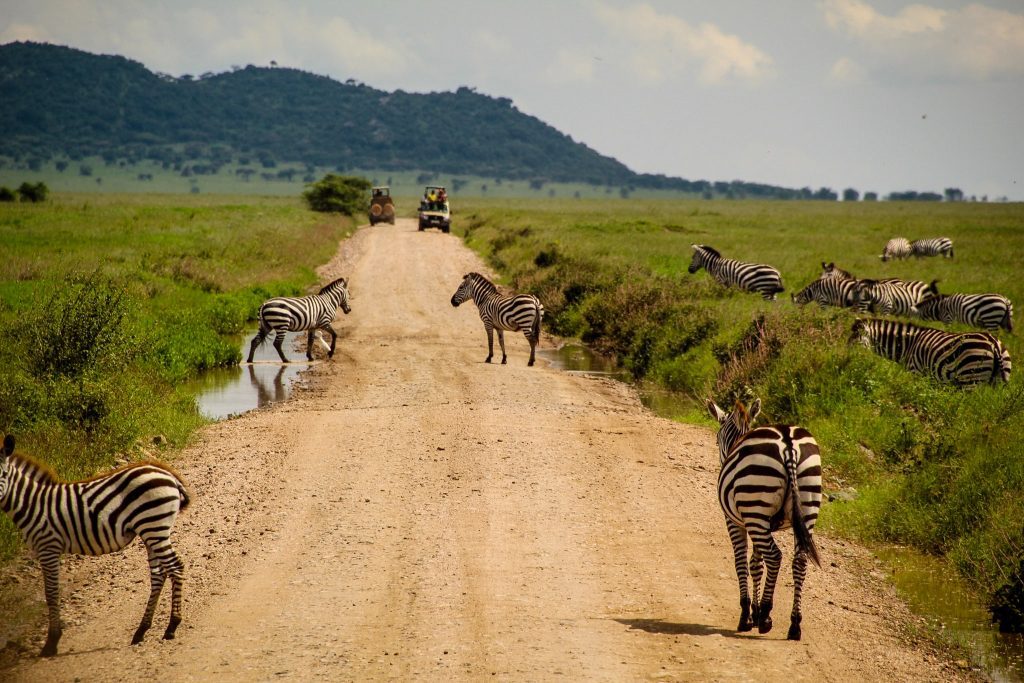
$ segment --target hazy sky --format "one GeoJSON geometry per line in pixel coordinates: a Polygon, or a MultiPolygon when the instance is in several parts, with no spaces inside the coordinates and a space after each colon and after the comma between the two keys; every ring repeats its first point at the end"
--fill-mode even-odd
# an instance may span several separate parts
{"type": "Polygon", "coordinates": [[[0,43],[32,39],[133,58],[150,69],[176,75],[226,71],[234,65],[278,63],[343,80],[354,78],[379,89],[430,92],[470,86],[485,94],[511,98],[517,107],[637,171],[709,180],[742,180],[798,187],[888,191],[908,189],[938,191],[955,185],[968,194],[1024,199],[1024,0],[926,0],[920,4],[886,0],[733,0],[705,1],[551,0],[332,1],[220,0],[161,2],[145,0],[0,0],[0,43]]]}

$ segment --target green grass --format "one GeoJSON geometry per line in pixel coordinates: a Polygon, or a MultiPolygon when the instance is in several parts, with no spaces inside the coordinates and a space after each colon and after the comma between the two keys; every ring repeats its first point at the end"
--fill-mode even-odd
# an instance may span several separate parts
{"type": "MultiPolygon", "coordinates": [[[[137,444],[162,433],[174,448],[185,444],[204,420],[197,411],[195,397],[183,389],[184,381],[207,368],[233,364],[241,360],[235,337],[254,316],[261,302],[270,296],[306,293],[316,282],[314,267],[327,261],[354,225],[353,220],[307,211],[300,199],[189,195],[58,194],[46,204],[0,204],[0,324],[6,342],[0,347],[0,432],[16,434],[19,450],[42,457],[67,479],[82,477],[110,464],[119,454],[138,455],[137,444]]],[[[8,557],[19,547],[13,528],[4,515],[0,525],[0,558],[8,557]]]]}
{"type": "MultiPolygon", "coordinates": [[[[703,397],[712,396],[721,404],[754,394],[763,398],[766,421],[800,422],[816,434],[823,447],[827,489],[856,488],[860,496],[853,502],[825,506],[824,526],[862,539],[898,542],[948,559],[969,579],[988,593],[1013,580],[1024,548],[1024,446],[1019,436],[1024,426],[1024,385],[1019,368],[1008,386],[961,390],[935,384],[846,341],[855,315],[849,311],[794,306],[787,297],[820,274],[822,261],[833,261],[860,277],[899,277],[939,281],[940,291],[999,292],[1021,305],[1024,297],[1019,265],[1024,261],[1024,205],[1000,204],[674,201],[466,200],[453,227],[502,274],[507,285],[537,294],[545,304],[548,329],[560,335],[578,337],[615,356],[638,378],[676,390],[691,401],[690,418],[701,414],[703,397]],[[712,245],[728,257],[772,264],[781,271],[787,290],[776,303],[716,285],[705,271],[687,275],[693,243],[712,245]],[[878,257],[886,240],[897,235],[913,238],[944,235],[954,239],[956,259],[927,259],[882,263],[878,257]]],[[[1024,344],[1017,335],[1000,335],[1014,358],[1024,358],[1024,344]]]]}

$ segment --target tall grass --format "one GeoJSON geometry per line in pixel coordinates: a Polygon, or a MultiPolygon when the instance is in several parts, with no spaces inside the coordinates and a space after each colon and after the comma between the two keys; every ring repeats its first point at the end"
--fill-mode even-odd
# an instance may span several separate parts
{"type": "MultiPolygon", "coordinates": [[[[286,199],[141,195],[60,195],[44,205],[0,204],[0,324],[5,342],[0,347],[0,432],[16,434],[18,449],[41,457],[68,480],[90,474],[121,457],[135,457],[153,435],[162,434],[173,445],[183,445],[203,420],[193,397],[183,388],[185,380],[208,368],[240,362],[237,336],[254,316],[261,302],[270,296],[302,294],[317,281],[312,267],[331,258],[340,239],[352,230],[352,220],[308,212],[298,198],[286,199]]],[[[18,548],[17,536],[5,516],[0,516],[0,559],[10,556],[18,548]]]]}
{"type": "MultiPolygon", "coordinates": [[[[823,444],[826,484],[831,489],[857,489],[856,500],[826,506],[823,522],[835,530],[864,539],[903,543],[946,558],[984,591],[1023,595],[1021,559],[1024,554],[1024,477],[1024,385],[1018,368],[1009,385],[962,390],[936,384],[847,342],[854,314],[844,310],[794,306],[787,296],[820,275],[822,261],[834,261],[859,276],[938,279],[941,292],[1000,292],[1022,306],[1024,295],[1019,266],[1024,256],[1024,209],[1020,205],[802,202],[588,201],[506,202],[468,203],[454,228],[518,289],[534,292],[545,304],[550,331],[582,339],[615,356],[635,377],[659,383],[691,399],[696,414],[705,395],[722,403],[754,392],[763,399],[766,420],[804,423],[823,444]],[[705,272],[687,275],[693,243],[710,244],[729,257],[772,264],[781,271],[787,290],[777,303],[715,284],[705,272]],[[887,238],[949,236],[955,241],[956,258],[882,263],[878,257],[887,238]]],[[[1024,358],[1024,346],[1016,335],[1001,335],[1014,358],[1024,358]]]]}

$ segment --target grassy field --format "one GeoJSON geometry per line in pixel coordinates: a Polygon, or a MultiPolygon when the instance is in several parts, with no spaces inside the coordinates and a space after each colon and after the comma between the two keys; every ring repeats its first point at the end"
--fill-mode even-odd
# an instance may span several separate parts
{"type": "MultiPolygon", "coordinates": [[[[196,410],[195,397],[183,389],[184,381],[204,369],[240,361],[235,336],[270,295],[305,293],[317,281],[313,268],[329,259],[355,222],[308,211],[298,199],[187,195],[59,194],[44,204],[0,204],[0,321],[6,342],[0,347],[0,432],[16,434],[19,450],[40,455],[67,479],[90,474],[122,455],[137,456],[139,442],[148,444],[152,435],[164,435],[172,447],[182,446],[204,421],[196,410]]],[[[0,558],[11,555],[18,543],[5,515],[0,522],[0,558]]]]}
{"type": "MultiPolygon", "coordinates": [[[[833,261],[860,277],[898,277],[938,281],[941,292],[1000,292],[1019,304],[1024,301],[1020,265],[1024,259],[1024,206],[1017,204],[639,201],[464,201],[453,227],[504,276],[505,284],[540,295],[547,309],[546,323],[556,334],[577,337],[617,357],[638,379],[663,385],[691,399],[683,419],[711,424],[703,409],[703,397],[714,396],[720,404],[757,394],[765,401],[765,420],[799,422],[811,429],[823,446],[827,488],[832,492],[843,490],[855,500],[825,506],[824,523],[834,530],[863,539],[902,543],[947,559],[989,595],[1005,585],[1022,597],[1021,564],[1024,546],[1024,447],[1019,437],[1024,425],[1024,385],[1019,368],[1009,385],[962,390],[937,385],[859,347],[847,346],[853,312],[792,305],[789,295],[820,275],[822,261],[833,261]],[[781,271],[787,290],[776,303],[716,285],[705,272],[687,275],[693,243],[712,245],[728,257],[773,264],[781,271]],[[955,241],[956,259],[927,259],[882,263],[878,257],[887,238],[949,236],[955,241]]],[[[1024,345],[1016,335],[1000,334],[1014,358],[1024,358],[1024,345]]]]}

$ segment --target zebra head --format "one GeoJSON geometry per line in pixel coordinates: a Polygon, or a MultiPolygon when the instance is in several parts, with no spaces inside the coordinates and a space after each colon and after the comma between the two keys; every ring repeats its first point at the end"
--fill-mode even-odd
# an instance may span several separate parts
{"type": "Polygon", "coordinates": [[[761,402],[759,398],[754,400],[747,409],[738,399],[732,413],[727,413],[710,398],[705,402],[711,416],[717,420],[720,426],[717,437],[720,453],[720,462],[724,463],[731,451],[733,445],[740,436],[749,432],[755,419],[760,414],[761,402]]]}
{"type": "Polygon", "coordinates": [[[451,303],[454,308],[458,306],[471,298],[477,301],[478,295],[484,295],[497,293],[497,287],[486,278],[478,273],[473,272],[465,274],[461,284],[451,298],[451,303]]]}
{"type": "Polygon", "coordinates": [[[848,340],[849,345],[859,344],[871,349],[872,338],[869,320],[859,318],[854,321],[851,332],[851,335],[848,340]]]}
{"type": "Polygon", "coordinates": [[[856,279],[853,274],[840,268],[833,262],[827,264],[823,262],[821,263],[823,271],[819,279],[833,279],[852,280],[856,279]]]}
{"type": "Polygon", "coordinates": [[[814,298],[814,293],[812,290],[814,283],[811,283],[798,292],[791,294],[791,299],[794,304],[802,305],[811,302],[814,298]]]}
{"type": "Polygon", "coordinates": [[[14,451],[15,441],[13,435],[7,434],[4,438],[2,447],[0,447],[0,502],[5,498],[9,484],[9,473],[12,467],[9,457],[14,451]]]}
{"type": "Polygon", "coordinates": [[[335,280],[325,286],[320,290],[319,294],[328,296],[334,303],[336,307],[340,307],[345,314],[349,314],[351,310],[349,303],[349,294],[347,288],[347,280],[343,277],[335,280]]]}
{"type": "Polygon", "coordinates": [[[708,246],[704,245],[692,244],[691,247],[695,250],[690,264],[687,271],[691,274],[696,273],[702,267],[706,268],[708,263],[715,258],[720,258],[720,253],[708,246]]]}

